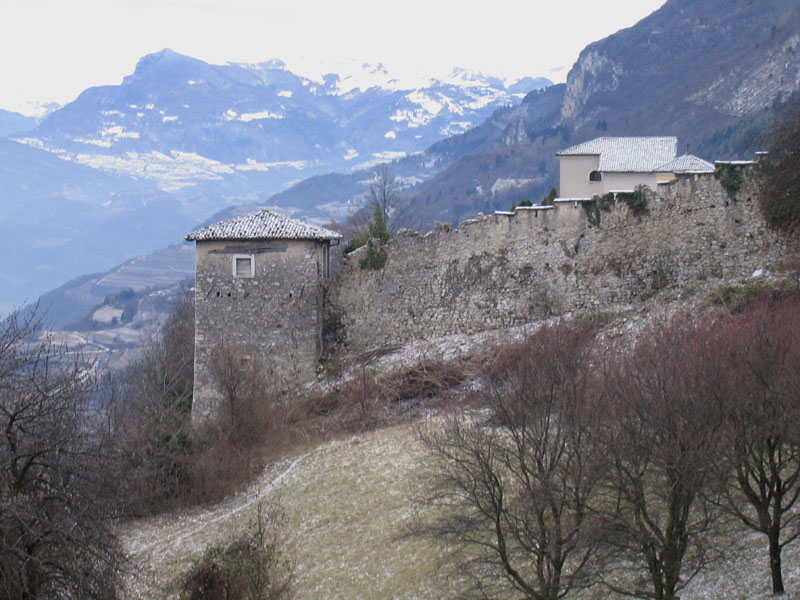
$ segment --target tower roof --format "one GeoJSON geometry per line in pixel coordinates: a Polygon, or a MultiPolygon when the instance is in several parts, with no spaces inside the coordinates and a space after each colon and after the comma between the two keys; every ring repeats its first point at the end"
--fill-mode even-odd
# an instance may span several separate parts
{"type": "Polygon", "coordinates": [[[322,227],[310,224],[299,219],[268,210],[263,209],[242,216],[222,221],[196,230],[188,234],[185,239],[191,241],[226,240],[270,239],[321,240],[340,239],[341,234],[322,227]]]}

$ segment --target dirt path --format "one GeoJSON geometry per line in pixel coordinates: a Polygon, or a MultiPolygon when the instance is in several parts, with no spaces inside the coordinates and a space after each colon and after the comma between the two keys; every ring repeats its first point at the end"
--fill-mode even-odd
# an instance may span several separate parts
{"type": "Polygon", "coordinates": [[[207,546],[226,540],[248,523],[258,501],[265,498],[285,480],[308,454],[281,462],[268,468],[262,476],[244,491],[218,505],[181,514],[165,515],[128,524],[120,531],[123,547],[131,562],[131,574],[125,582],[125,598],[136,599],[166,598],[175,594],[174,583],[175,574],[183,572],[189,564],[203,553],[207,546]]]}

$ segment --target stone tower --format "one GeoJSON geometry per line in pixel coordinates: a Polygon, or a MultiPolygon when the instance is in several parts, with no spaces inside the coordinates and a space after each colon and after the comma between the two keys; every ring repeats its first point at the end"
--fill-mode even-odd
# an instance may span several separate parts
{"type": "Polygon", "coordinates": [[[288,387],[312,378],[322,350],[322,305],[325,280],[329,274],[329,250],[332,241],[342,237],[335,232],[266,209],[198,229],[185,237],[196,242],[195,327],[195,345],[193,421],[198,422],[213,415],[221,395],[215,384],[210,365],[217,348],[235,348],[246,361],[255,353],[276,371],[281,385],[288,387]]]}

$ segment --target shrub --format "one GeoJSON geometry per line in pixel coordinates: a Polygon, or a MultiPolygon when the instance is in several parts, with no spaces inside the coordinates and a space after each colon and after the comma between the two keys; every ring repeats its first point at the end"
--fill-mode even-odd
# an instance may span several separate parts
{"type": "Polygon", "coordinates": [[[716,167],[714,174],[715,179],[719,181],[722,186],[726,191],[731,200],[736,201],[738,193],[744,180],[743,171],[735,165],[725,164],[721,164],[716,167]]]}
{"type": "Polygon", "coordinates": [[[731,312],[738,312],[745,308],[764,292],[764,286],[760,282],[737,285],[735,284],[725,284],[720,286],[713,292],[711,300],[712,305],[723,307],[731,312]]]}
{"type": "Polygon", "coordinates": [[[109,402],[109,418],[116,437],[116,453],[120,483],[125,489],[119,496],[124,509],[131,515],[156,513],[178,507],[221,500],[251,479],[268,458],[280,452],[292,437],[283,426],[283,408],[274,387],[269,363],[247,357],[252,354],[246,347],[222,343],[214,350],[211,373],[222,396],[217,419],[203,428],[191,428],[194,340],[194,312],[190,294],[179,299],[164,333],[127,372],[122,380],[109,376],[107,393],[116,399],[109,402]]]}
{"type": "Polygon", "coordinates": [[[581,204],[584,211],[590,224],[595,227],[599,227],[601,220],[601,213],[610,211],[615,203],[614,195],[610,192],[601,196],[595,196],[592,200],[582,201],[581,204]]]}
{"type": "Polygon", "coordinates": [[[634,216],[640,216],[648,213],[648,201],[647,196],[643,190],[638,189],[633,192],[621,192],[617,194],[617,199],[623,201],[634,216]]]}
{"type": "Polygon", "coordinates": [[[384,267],[388,257],[388,253],[385,247],[378,241],[371,239],[367,241],[367,248],[366,255],[360,260],[359,265],[362,270],[379,270],[384,267]]]}
{"type": "Polygon", "coordinates": [[[256,519],[241,536],[229,544],[214,546],[208,549],[183,578],[181,600],[278,600],[290,598],[293,567],[290,560],[286,557],[281,529],[286,525],[285,514],[277,507],[265,508],[264,503],[259,503],[256,519]]]}
{"type": "Polygon", "coordinates": [[[558,195],[557,189],[554,185],[548,194],[543,199],[541,203],[542,206],[549,206],[553,205],[553,201],[558,195]]]}
{"type": "Polygon", "coordinates": [[[529,207],[533,206],[533,205],[532,201],[528,200],[522,200],[517,203],[518,202],[513,202],[511,208],[512,212],[514,210],[518,207],[529,207]]]}
{"type": "Polygon", "coordinates": [[[412,364],[396,368],[378,375],[369,364],[371,356],[361,355],[353,371],[353,377],[328,392],[307,398],[297,399],[289,410],[288,422],[293,426],[309,420],[326,433],[359,430],[389,423],[394,410],[402,416],[408,414],[410,400],[422,400],[441,395],[465,380],[472,371],[469,362],[448,361],[438,358],[422,356],[412,364]]]}

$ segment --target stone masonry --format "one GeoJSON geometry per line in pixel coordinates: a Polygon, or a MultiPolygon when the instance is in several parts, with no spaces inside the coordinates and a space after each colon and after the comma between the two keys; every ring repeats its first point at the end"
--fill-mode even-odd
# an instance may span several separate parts
{"type": "Polygon", "coordinates": [[[278,386],[287,388],[312,378],[321,353],[321,336],[323,288],[323,266],[328,243],[314,240],[221,240],[217,241],[198,241],[196,249],[196,324],[193,420],[208,418],[213,412],[218,396],[210,366],[217,351],[236,351],[243,360],[252,359],[254,352],[276,373],[278,386]],[[232,260],[235,255],[254,256],[254,275],[250,277],[232,277],[232,260]]]}
{"type": "Polygon", "coordinates": [[[687,292],[750,276],[756,269],[781,270],[788,256],[800,256],[799,239],[769,230],[758,211],[756,175],[752,167],[746,167],[745,182],[733,200],[712,175],[681,176],[674,182],[658,185],[657,193],[645,188],[648,200],[646,213],[635,216],[622,200],[588,218],[595,202],[563,201],[552,207],[517,208],[513,213],[497,213],[461,223],[458,228],[440,224],[424,237],[405,230],[387,245],[388,259],[383,269],[376,271],[359,269],[360,250],[354,254],[328,288],[325,311],[326,346],[367,349],[435,336],[467,333],[522,324],[545,316],[573,311],[611,310],[667,290],[687,292]]]}

